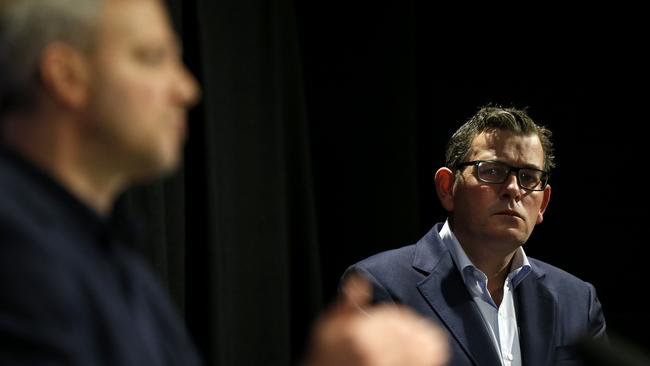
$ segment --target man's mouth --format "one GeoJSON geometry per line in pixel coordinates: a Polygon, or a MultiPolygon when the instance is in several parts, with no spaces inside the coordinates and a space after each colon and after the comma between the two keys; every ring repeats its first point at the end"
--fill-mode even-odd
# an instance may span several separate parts
{"type": "Polygon", "coordinates": [[[523,219],[519,213],[513,210],[505,210],[495,213],[498,215],[504,215],[517,217],[523,219]]]}

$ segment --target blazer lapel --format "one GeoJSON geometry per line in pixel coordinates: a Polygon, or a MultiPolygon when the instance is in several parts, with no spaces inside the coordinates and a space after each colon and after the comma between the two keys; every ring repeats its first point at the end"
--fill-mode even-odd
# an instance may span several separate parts
{"type": "Polygon", "coordinates": [[[532,366],[550,365],[551,361],[549,357],[554,354],[552,341],[554,338],[556,313],[554,297],[544,285],[542,280],[544,274],[534,270],[521,282],[515,291],[517,310],[517,319],[520,330],[520,343],[523,365],[532,366]]]}
{"type": "Polygon", "coordinates": [[[501,363],[491,338],[487,331],[479,310],[467,291],[460,275],[457,271],[453,270],[446,273],[433,273],[418,286],[421,293],[450,332],[453,337],[460,345],[475,365],[500,365],[501,363]]]}
{"type": "Polygon", "coordinates": [[[450,253],[441,241],[438,233],[442,224],[438,224],[417,244],[413,267],[430,275],[417,285],[419,291],[460,346],[475,365],[500,365],[501,363],[491,338],[487,331],[479,310],[466,288],[461,276],[453,262],[450,253]]]}

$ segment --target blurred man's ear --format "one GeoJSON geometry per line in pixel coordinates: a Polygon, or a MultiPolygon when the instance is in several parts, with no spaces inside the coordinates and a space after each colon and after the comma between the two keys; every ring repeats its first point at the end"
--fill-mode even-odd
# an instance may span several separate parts
{"type": "Polygon", "coordinates": [[[440,201],[442,205],[448,212],[452,212],[454,204],[453,201],[454,172],[448,168],[444,167],[437,170],[435,177],[435,185],[437,194],[440,201]]]}
{"type": "Polygon", "coordinates": [[[46,47],[41,58],[39,69],[42,82],[46,94],[67,108],[76,109],[84,105],[86,101],[88,92],[88,68],[86,56],[79,50],[66,43],[60,42],[54,42],[46,47]]]}

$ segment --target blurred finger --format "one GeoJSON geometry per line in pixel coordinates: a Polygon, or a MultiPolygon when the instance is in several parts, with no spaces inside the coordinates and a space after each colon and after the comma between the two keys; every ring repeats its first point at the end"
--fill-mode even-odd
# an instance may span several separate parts
{"type": "Polygon", "coordinates": [[[363,307],[369,304],[372,298],[372,287],[369,281],[361,275],[356,273],[352,273],[345,278],[342,289],[342,298],[339,307],[340,311],[345,312],[363,310],[363,307]]]}

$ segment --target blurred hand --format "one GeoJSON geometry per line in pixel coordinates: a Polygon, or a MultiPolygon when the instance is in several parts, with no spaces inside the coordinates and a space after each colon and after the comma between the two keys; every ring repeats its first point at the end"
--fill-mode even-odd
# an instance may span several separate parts
{"type": "Polygon", "coordinates": [[[376,305],[369,305],[372,289],[368,281],[360,275],[352,275],[346,279],[342,299],[325,313],[315,326],[307,359],[306,366],[443,366],[448,359],[449,354],[446,334],[431,322],[405,307],[392,304],[376,305]]]}

